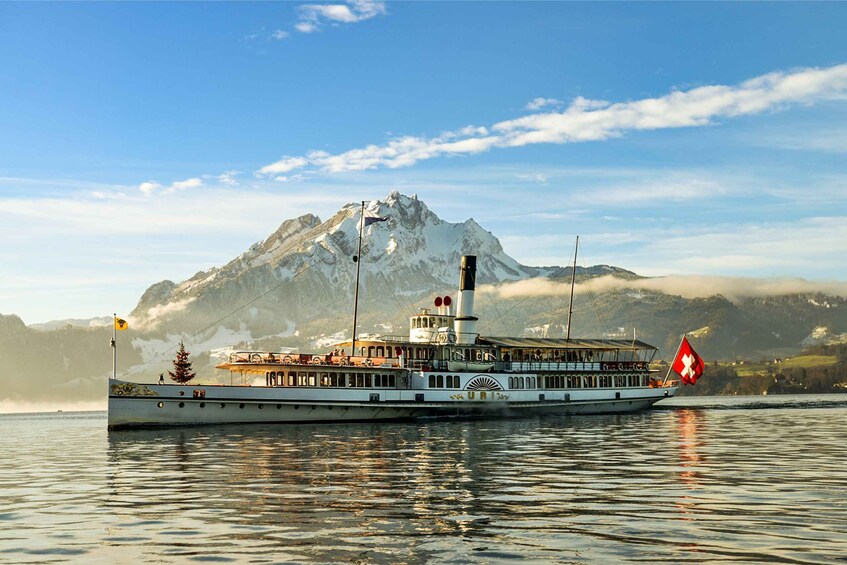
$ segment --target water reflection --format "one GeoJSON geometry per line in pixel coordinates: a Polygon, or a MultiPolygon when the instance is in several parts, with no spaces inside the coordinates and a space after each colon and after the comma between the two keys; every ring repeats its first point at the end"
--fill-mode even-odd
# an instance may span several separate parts
{"type": "Polygon", "coordinates": [[[268,562],[361,562],[390,563],[498,561],[601,563],[627,561],[837,562],[847,559],[846,446],[824,431],[847,425],[847,407],[724,408],[685,407],[627,415],[470,422],[269,426],[255,425],[105,432],[105,420],[75,423],[57,418],[15,426],[0,441],[0,495],[5,504],[0,513],[0,561],[171,562],[199,561],[268,562]],[[22,485],[22,469],[44,470],[22,485]]]}
{"type": "Polygon", "coordinates": [[[702,447],[698,438],[698,432],[705,424],[705,419],[700,410],[684,409],[675,411],[675,416],[679,437],[680,460],[683,469],[679,474],[680,479],[688,488],[695,489],[699,486],[698,476],[700,472],[701,462],[700,448],[702,447]]]}
{"type": "Polygon", "coordinates": [[[285,551],[289,558],[337,561],[362,559],[387,561],[445,559],[494,551],[498,558],[542,559],[551,548],[551,532],[563,536],[553,547],[575,555],[589,550],[591,536],[616,540],[611,513],[644,511],[643,491],[654,481],[652,466],[668,456],[645,451],[644,435],[632,432],[650,424],[651,415],[641,415],[490,422],[448,422],[388,425],[254,426],[118,432],[109,435],[111,507],[130,523],[179,516],[180,529],[168,522],[164,532],[181,533],[184,555],[201,555],[205,538],[226,539],[228,549],[218,548],[215,555],[238,558],[238,551],[285,551]],[[472,547],[455,546],[455,539],[473,540],[472,547]]]}

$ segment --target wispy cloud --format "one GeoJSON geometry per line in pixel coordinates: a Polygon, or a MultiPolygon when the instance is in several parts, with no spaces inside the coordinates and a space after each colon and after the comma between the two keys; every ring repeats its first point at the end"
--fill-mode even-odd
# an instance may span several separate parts
{"type": "Polygon", "coordinates": [[[141,192],[148,196],[156,192],[159,192],[168,194],[189,189],[196,188],[203,186],[203,182],[201,178],[194,177],[181,181],[175,181],[166,187],[160,183],[155,181],[148,181],[141,183],[138,187],[141,192]]]}
{"type": "Polygon", "coordinates": [[[224,185],[229,186],[236,186],[239,184],[236,178],[242,172],[237,170],[229,170],[222,173],[216,177],[219,182],[224,185]]]}
{"type": "Polygon", "coordinates": [[[790,135],[780,132],[775,133],[769,132],[761,137],[752,141],[760,146],[799,151],[811,151],[827,153],[847,153],[847,133],[842,129],[833,129],[827,126],[808,133],[799,133],[794,132],[790,135]]]}
{"type": "Polygon", "coordinates": [[[698,225],[685,221],[670,224],[666,218],[657,223],[648,217],[627,217],[604,221],[591,214],[584,218],[571,218],[566,226],[553,226],[534,235],[518,234],[500,236],[505,251],[525,264],[536,265],[566,264],[567,259],[561,243],[571,234],[580,233],[585,252],[580,254],[582,264],[612,264],[644,275],[691,274],[726,274],[746,275],[802,273],[809,278],[826,277],[834,264],[839,266],[847,237],[847,216],[805,218],[768,223],[757,217],[741,217],[734,221],[698,225]]]}
{"type": "MultiPolygon", "coordinates": [[[[283,194],[275,191],[249,190],[237,188],[221,187],[203,190],[202,210],[198,209],[198,197],[189,191],[176,191],[163,198],[150,198],[138,193],[111,192],[94,197],[89,193],[82,192],[70,195],[21,198],[0,198],[0,240],[11,237],[25,226],[31,226],[30,236],[45,235],[64,237],[91,234],[131,235],[236,233],[240,230],[259,235],[262,231],[274,228],[283,218],[323,209],[328,198],[326,193],[320,190],[304,195],[283,194]]],[[[334,195],[328,201],[335,203],[338,197],[334,195]]]]}
{"type": "Polygon", "coordinates": [[[271,38],[277,40],[282,40],[286,39],[290,37],[290,33],[286,31],[277,29],[278,30],[274,30],[271,34],[271,38]]]}
{"type": "Polygon", "coordinates": [[[294,175],[288,175],[290,176],[282,175],[277,176],[272,179],[276,182],[284,183],[297,182],[302,181],[306,179],[306,175],[302,174],[296,174],[294,175]]]}
{"type": "Polygon", "coordinates": [[[555,107],[560,106],[564,103],[554,98],[548,98],[538,97],[529,102],[525,107],[525,109],[534,111],[546,107],[550,106],[555,107]]]}
{"type": "Polygon", "coordinates": [[[540,173],[524,173],[516,175],[520,180],[530,181],[541,184],[547,184],[549,178],[546,174],[540,173]]]}
{"type": "Polygon", "coordinates": [[[130,323],[135,322],[141,323],[142,327],[151,328],[156,326],[164,318],[177,312],[184,311],[197,297],[188,297],[183,299],[168,303],[154,306],[148,309],[145,318],[140,320],[131,318],[130,323]]]}
{"type": "Polygon", "coordinates": [[[345,4],[307,4],[299,6],[300,18],[294,28],[301,33],[311,33],[319,30],[326,25],[352,24],[373,18],[386,13],[385,2],[369,0],[350,0],[345,4]]]}
{"type": "Polygon", "coordinates": [[[286,156],[281,159],[269,165],[263,167],[257,171],[257,175],[269,175],[282,174],[304,167],[309,163],[308,159],[301,157],[290,157],[286,156]]]}
{"type": "MultiPolygon", "coordinates": [[[[609,275],[594,278],[575,286],[574,290],[575,294],[596,294],[614,291],[634,291],[657,292],[689,298],[703,298],[719,295],[736,302],[746,298],[757,298],[797,294],[809,294],[820,293],[832,296],[847,297],[847,282],[833,281],[811,281],[800,278],[778,278],[766,279],[758,278],[691,275],[687,276],[675,275],[631,280],[609,275]]],[[[494,294],[501,299],[520,298],[530,296],[542,297],[551,296],[567,296],[570,292],[570,284],[543,278],[537,278],[498,285],[483,285],[478,292],[494,294]]]]}
{"type": "Polygon", "coordinates": [[[753,78],[735,86],[715,85],[674,91],[664,96],[620,103],[613,103],[577,98],[565,111],[538,113],[493,124],[489,127],[466,127],[432,137],[407,136],[396,138],[383,145],[370,145],[333,155],[323,151],[313,151],[302,157],[289,157],[260,169],[257,174],[266,175],[310,167],[333,173],[381,168],[397,168],[410,166],[420,161],[446,156],[466,155],[485,152],[495,148],[519,147],[536,144],[558,144],[605,140],[622,136],[631,131],[707,126],[720,118],[748,115],[777,110],[791,104],[805,104],[828,98],[844,98],[847,93],[847,64],[823,68],[808,68],[785,72],[775,72],[753,78]]]}
{"type": "Polygon", "coordinates": [[[160,183],[153,181],[148,181],[140,184],[138,188],[142,192],[148,195],[161,189],[163,187],[160,183]]]}
{"type": "Polygon", "coordinates": [[[178,190],[184,190],[192,188],[196,188],[203,185],[203,181],[199,178],[192,178],[182,181],[173,182],[169,188],[175,191],[178,190]]]}

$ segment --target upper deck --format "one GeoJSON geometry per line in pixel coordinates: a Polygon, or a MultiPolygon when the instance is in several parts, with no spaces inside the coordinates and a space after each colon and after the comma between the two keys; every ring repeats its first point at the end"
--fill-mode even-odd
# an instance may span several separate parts
{"type": "Polygon", "coordinates": [[[216,366],[220,369],[241,372],[261,373],[282,365],[315,365],[351,368],[360,367],[382,371],[421,370],[482,371],[496,373],[552,373],[578,371],[606,372],[633,371],[646,371],[658,350],[653,346],[637,340],[577,340],[530,338],[481,337],[472,345],[412,343],[409,339],[387,337],[379,339],[357,340],[355,354],[351,354],[351,341],[341,342],[328,354],[255,352],[233,352],[225,362],[216,366]]]}

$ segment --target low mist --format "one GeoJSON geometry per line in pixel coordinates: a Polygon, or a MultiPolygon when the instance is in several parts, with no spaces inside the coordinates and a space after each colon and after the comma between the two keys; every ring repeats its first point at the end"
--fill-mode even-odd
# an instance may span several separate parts
{"type": "MultiPolygon", "coordinates": [[[[662,277],[629,280],[611,275],[606,275],[576,284],[574,294],[597,293],[625,290],[659,292],[689,299],[721,295],[731,301],[736,302],[746,298],[757,298],[798,294],[811,294],[820,293],[832,296],[847,297],[847,282],[833,281],[810,281],[799,278],[781,278],[771,279],[693,275],[673,275],[662,277]]],[[[562,296],[570,293],[570,284],[545,278],[536,278],[497,285],[482,285],[478,292],[492,294],[501,299],[505,299],[532,296],[562,296]]]]}

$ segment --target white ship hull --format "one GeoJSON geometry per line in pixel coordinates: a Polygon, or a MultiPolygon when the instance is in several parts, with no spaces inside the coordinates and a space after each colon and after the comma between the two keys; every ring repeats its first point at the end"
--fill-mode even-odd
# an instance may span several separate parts
{"type": "Polygon", "coordinates": [[[118,381],[112,383],[127,390],[134,390],[139,394],[109,394],[109,427],[114,429],[130,427],[243,423],[278,423],[401,420],[424,418],[520,417],[543,414],[589,414],[630,412],[645,409],[661,399],[674,395],[676,387],[541,391],[531,390],[490,392],[481,399],[478,391],[471,400],[466,391],[447,390],[333,389],[292,389],[276,387],[216,386],[140,385],[118,381]],[[195,397],[195,391],[203,391],[204,397],[195,397]]]}

